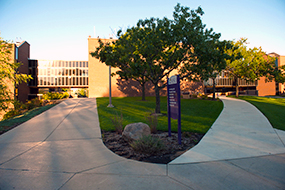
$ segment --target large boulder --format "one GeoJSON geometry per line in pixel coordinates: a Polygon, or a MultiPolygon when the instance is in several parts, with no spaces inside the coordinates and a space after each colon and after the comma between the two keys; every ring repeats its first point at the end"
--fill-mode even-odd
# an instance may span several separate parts
{"type": "Polygon", "coordinates": [[[144,135],[150,135],[151,133],[150,127],[146,124],[141,122],[137,123],[134,123],[126,125],[122,134],[125,139],[129,141],[136,140],[137,140],[143,136],[144,135]]]}

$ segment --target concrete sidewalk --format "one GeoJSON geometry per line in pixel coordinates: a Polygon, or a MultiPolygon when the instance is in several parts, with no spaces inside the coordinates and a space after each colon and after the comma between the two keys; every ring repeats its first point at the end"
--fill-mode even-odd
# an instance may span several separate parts
{"type": "MultiPolygon", "coordinates": [[[[285,136],[283,131],[277,134],[267,122],[262,120],[262,114],[256,118],[245,120],[247,113],[244,109],[252,109],[250,104],[242,101],[237,103],[234,99],[222,98],[225,108],[216,122],[198,145],[168,165],[146,163],[125,159],[116,155],[106,148],[102,142],[96,103],[96,99],[69,99],[38,116],[0,136],[0,190],[13,189],[285,189],[285,148],[284,144],[285,136]],[[258,123],[261,127],[248,128],[243,124],[250,121],[249,127],[258,123]],[[238,120],[235,126],[228,127],[229,121],[238,120]],[[237,111],[243,111],[238,114],[230,110],[239,107],[244,107],[237,111]],[[230,129],[223,129],[224,125],[230,129]],[[241,133],[241,131],[248,131],[248,133],[241,133]],[[240,129],[233,130],[236,126],[240,129]],[[267,138],[276,140],[267,140],[267,138]]],[[[254,112],[260,113],[255,108],[254,112]]]]}

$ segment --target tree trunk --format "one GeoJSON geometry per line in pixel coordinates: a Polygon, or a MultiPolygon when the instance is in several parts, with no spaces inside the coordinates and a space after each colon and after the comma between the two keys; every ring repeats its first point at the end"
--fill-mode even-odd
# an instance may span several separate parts
{"type": "Polygon", "coordinates": [[[211,99],[215,100],[215,92],[216,94],[215,87],[216,87],[215,78],[211,78],[213,79],[213,98],[211,99]]]}
{"type": "Polygon", "coordinates": [[[239,97],[239,91],[238,80],[236,83],[236,97],[239,97]]]}
{"type": "Polygon", "coordinates": [[[160,98],[159,89],[158,85],[155,85],[155,90],[156,100],[156,104],[155,113],[160,113],[160,98]]]}

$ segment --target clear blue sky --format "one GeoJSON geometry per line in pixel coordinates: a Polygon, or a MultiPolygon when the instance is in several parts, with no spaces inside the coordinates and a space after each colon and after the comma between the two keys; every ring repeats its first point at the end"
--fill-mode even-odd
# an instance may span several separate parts
{"type": "MultiPolygon", "coordinates": [[[[0,0],[0,25],[1,37],[7,40],[11,40],[15,42],[17,37],[30,43],[31,47],[30,58],[37,59],[81,60],[88,60],[88,43],[87,39],[90,34],[94,38],[94,25],[95,27],[95,35],[107,39],[112,32],[121,28],[125,29],[136,24],[138,20],[153,17],[163,18],[165,16],[171,19],[174,8],[178,1],[166,0],[146,0],[140,1],[132,0],[99,0],[82,0],[78,1],[66,0],[0,0]]],[[[213,28],[215,32],[222,33],[221,39],[232,40],[237,40],[241,37],[246,37],[250,43],[247,47],[257,47],[261,46],[264,51],[268,53],[275,52],[285,56],[285,0],[180,0],[181,5],[195,9],[200,5],[205,13],[202,19],[207,28],[213,28]]]]}

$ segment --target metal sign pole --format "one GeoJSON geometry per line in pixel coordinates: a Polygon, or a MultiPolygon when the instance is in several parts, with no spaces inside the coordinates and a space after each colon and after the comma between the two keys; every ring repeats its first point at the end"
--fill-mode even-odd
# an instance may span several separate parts
{"type": "Polygon", "coordinates": [[[168,136],[171,137],[171,117],[170,110],[171,112],[170,107],[170,100],[169,89],[168,84],[169,86],[169,79],[167,76],[167,102],[168,106],[167,104],[168,116],[168,136]]]}
{"type": "Polygon", "coordinates": [[[107,107],[113,108],[114,106],[112,104],[111,91],[111,66],[109,66],[109,105],[107,107]]]}
{"type": "Polygon", "coordinates": [[[177,84],[178,88],[177,90],[178,106],[178,143],[181,144],[181,97],[180,92],[181,94],[180,89],[180,78],[178,74],[177,77],[177,84]]]}

